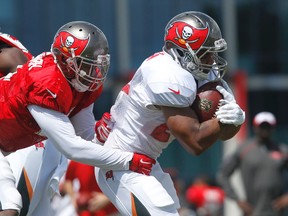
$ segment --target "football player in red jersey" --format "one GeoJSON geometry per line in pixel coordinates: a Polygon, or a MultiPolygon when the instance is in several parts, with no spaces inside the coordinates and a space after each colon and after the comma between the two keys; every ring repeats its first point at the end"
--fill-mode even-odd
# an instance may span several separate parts
{"type": "MultiPolygon", "coordinates": [[[[17,151],[7,156],[8,161],[15,177],[17,188],[21,195],[22,199],[22,207],[20,215],[39,215],[39,211],[42,216],[51,215],[52,208],[51,203],[51,199],[58,191],[59,181],[63,175],[68,165],[67,160],[52,144],[48,145],[44,141],[34,145],[17,151]]],[[[0,32],[0,69],[1,77],[16,70],[17,66],[25,63],[33,57],[18,39],[11,35],[0,32]]],[[[96,124],[104,126],[99,120],[96,124]]],[[[96,131],[96,134],[103,134],[96,131]]]]}
{"type": "Polygon", "coordinates": [[[22,203],[20,195],[15,187],[15,179],[6,157],[9,153],[32,145],[46,139],[55,145],[55,147],[69,159],[95,166],[116,170],[130,170],[148,175],[155,160],[144,155],[106,148],[93,142],[95,135],[94,127],[95,123],[93,112],[93,104],[102,92],[102,85],[107,75],[110,62],[108,43],[104,33],[97,27],[92,24],[81,21],[75,21],[63,25],[57,32],[51,47],[51,52],[45,52],[30,60],[0,79],[0,170],[0,215],[18,215],[21,209],[22,203]]]}

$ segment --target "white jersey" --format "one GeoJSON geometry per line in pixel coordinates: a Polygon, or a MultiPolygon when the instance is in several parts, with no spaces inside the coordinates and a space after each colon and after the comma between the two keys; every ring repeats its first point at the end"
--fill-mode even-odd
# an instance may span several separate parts
{"type": "MultiPolygon", "coordinates": [[[[119,149],[131,152],[136,152],[144,154],[156,159],[159,157],[162,152],[175,138],[169,130],[166,124],[166,120],[160,106],[165,106],[178,108],[191,106],[195,99],[197,91],[197,85],[195,80],[191,73],[183,69],[165,52],[159,52],[144,61],[131,80],[122,90],[119,94],[114,105],[111,109],[112,118],[115,122],[112,131],[104,145],[114,149],[119,149]]],[[[151,171],[150,176],[148,176],[129,171],[110,171],[103,169],[95,168],[95,175],[98,183],[101,189],[109,198],[117,208],[121,215],[125,215],[129,216],[136,215],[179,216],[178,210],[180,206],[179,200],[172,180],[169,174],[165,173],[157,161],[151,171]]],[[[207,81],[198,82],[198,87],[202,85],[207,81]]]]}
{"type": "Polygon", "coordinates": [[[192,75],[181,67],[165,52],[159,52],[144,61],[135,74],[133,78],[122,90],[118,96],[114,105],[111,109],[112,119],[117,122],[114,126],[105,144],[113,148],[133,152],[143,153],[151,157],[156,159],[161,153],[175,138],[170,132],[166,125],[166,121],[162,111],[161,111],[158,106],[178,107],[187,107],[191,106],[196,97],[197,85],[192,75]]]}

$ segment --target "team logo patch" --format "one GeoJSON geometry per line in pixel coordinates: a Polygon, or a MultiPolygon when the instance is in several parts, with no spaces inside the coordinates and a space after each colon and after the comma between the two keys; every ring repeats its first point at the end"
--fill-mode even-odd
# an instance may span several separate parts
{"type": "Polygon", "coordinates": [[[89,35],[88,37],[84,39],[80,39],[74,36],[67,32],[61,32],[56,36],[55,41],[55,47],[60,47],[60,48],[63,53],[67,53],[68,57],[70,55],[71,51],[72,50],[73,50],[76,56],[80,55],[86,47],[89,41],[89,35]]]}
{"type": "Polygon", "coordinates": [[[172,42],[185,49],[187,48],[185,44],[188,43],[193,50],[196,50],[200,48],[203,44],[207,38],[209,31],[208,25],[206,22],[206,27],[204,28],[198,29],[200,28],[195,28],[185,22],[173,22],[167,31],[165,40],[172,42]]]}
{"type": "Polygon", "coordinates": [[[209,111],[212,107],[212,101],[211,101],[207,99],[201,99],[200,103],[199,104],[199,109],[205,111],[205,112],[209,112],[209,111]]]}

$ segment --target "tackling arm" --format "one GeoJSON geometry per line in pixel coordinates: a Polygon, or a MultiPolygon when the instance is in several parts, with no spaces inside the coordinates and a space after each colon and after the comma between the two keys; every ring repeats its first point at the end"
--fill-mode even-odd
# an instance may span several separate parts
{"type": "Polygon", "coordinates": [[[95,136],[95,129],[94,131],[95,124],[95,120],[93,112],[93,104],[91,104],[91,105],[83,109],[76,114],[72,117],[71,116],[70,120],[74,128],[76,135],[80,136],[82,139],[89,140],[93,140],[95,136]]]}
{"type": "Polygon", "coordinates": [[[91,141],[87,141],[76,135],[74,128],[70,121],[68,117],[62,113],[52,110],[47,109],[34,105],[29,105],[28,108],[30,112],[44,133],[51,141],[60,152],[65,155],[68,159],[76,161],[94,166],[100,167],[105,169],[122,170],[129,170],[129,161],[132,161],[133,153],[126,152],[122,152],[118,150],[105,148],[105,147],[95,144],[91,141]]]}

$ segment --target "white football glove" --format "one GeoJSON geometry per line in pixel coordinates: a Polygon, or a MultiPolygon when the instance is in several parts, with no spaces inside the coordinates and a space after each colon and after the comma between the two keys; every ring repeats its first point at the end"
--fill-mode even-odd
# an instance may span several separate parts
{"type": "Polygon", "coordinates": [[[236,126],[241,125],[244,123],[245,119],[245,113],[236,102],[236,101],[233,95],[224,88],[221,86],[217,86],[216,88],[223,96],[223,100],[222,98],[219,102],[219,108],[215,113],[216,117],[221,123],[226,124],[232,124],[236,126]]]}
{"type": "Polygon", "coordinates": [[[224,79],[221,79],[222,86],[227,90],[225,91],[227,91],[232,95],[234,95],[233,92],[227,83],[224,79]]]}
{"type": "MultiPolygon", "coordinates": [[[[222,95],[224,100],[228,101],[229,103],[231,102],[236,103],[236,101],[232,92],[232,91],[227,84],[227,82],[225,86],[224,84],[224,87],[220,86],[216,86],[216,88],[222,95]]],[[[225,83],[223,82],[222,82],[223,84],[225,83]]]]}

